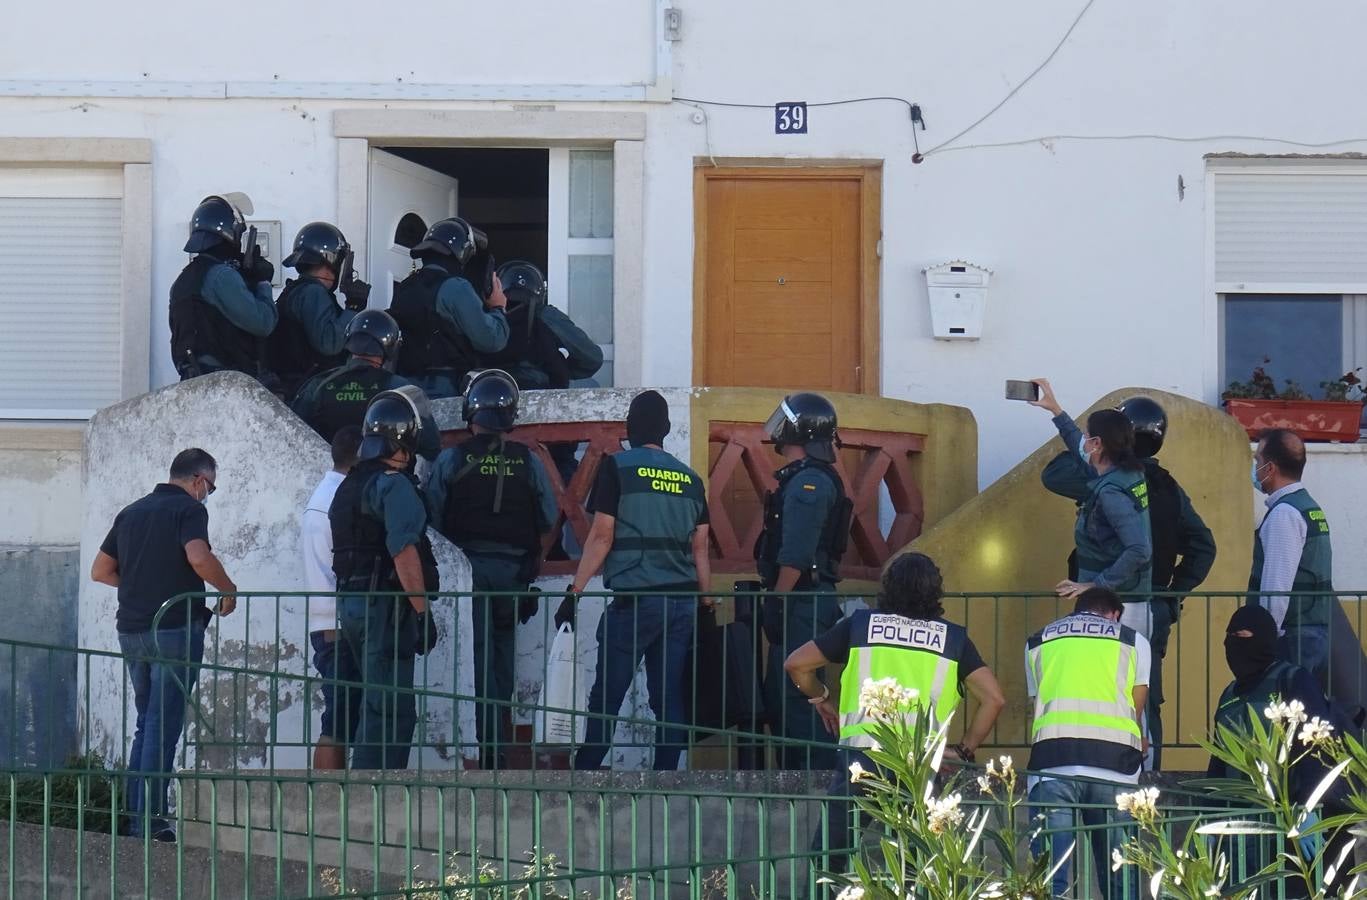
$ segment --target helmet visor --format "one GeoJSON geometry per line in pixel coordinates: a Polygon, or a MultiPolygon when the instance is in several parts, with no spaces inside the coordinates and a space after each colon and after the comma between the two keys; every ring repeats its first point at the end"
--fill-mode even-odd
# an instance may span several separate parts
{"type": "Polygon", "coordinates": [[[764,428],[766,435],[777,444],[783,443],[785,438],[790,438],[797,421],[797,416],[788,404],[786,397],[774,411],[766,422],[764,428]]]}

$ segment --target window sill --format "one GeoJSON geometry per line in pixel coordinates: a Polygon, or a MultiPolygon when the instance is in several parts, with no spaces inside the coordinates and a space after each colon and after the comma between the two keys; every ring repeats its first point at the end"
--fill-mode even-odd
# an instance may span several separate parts
{"type": "Polygon", "coordinates": [[[85,422],[69,422],[41,421],[27,422],[11,420],[0,420],[0,450],[69,451],[79,451],[83,449],[86,426],[85,422]]]}

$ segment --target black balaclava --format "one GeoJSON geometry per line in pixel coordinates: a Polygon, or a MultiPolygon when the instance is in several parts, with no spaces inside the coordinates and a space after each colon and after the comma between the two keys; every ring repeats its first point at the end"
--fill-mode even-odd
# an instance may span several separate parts
{"type": "Polygon", "coordinates": [[[663,396],[654,390],[647,390],[635,396],[631,402],[626,422],[628,440],[633,447],[640,447],[648,444],[661,445],[665,437],[670,431],[670,425],[668,405],[663,396]]]}
{"type": "Polygon", "coordinates": [[[1260,606],[1244,606],[1235,611],[1228,626],[1225,641],[1225,652],[1228,665],[1236,680],[1236,690],[1242,691],[1251,688],[1276,659],[1277,629],[1275,621],[1270,612],[1260,606]],[[1252,637],[1238,637],[1235,633],[1244,630],[1251,631],[1252,637]]]}

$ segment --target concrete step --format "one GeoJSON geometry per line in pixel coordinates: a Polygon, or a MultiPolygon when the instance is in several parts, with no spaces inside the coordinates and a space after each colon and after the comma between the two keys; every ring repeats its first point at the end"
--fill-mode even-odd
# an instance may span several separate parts
{"type": "MultiPolygon", "coordinates": [[[[0,824],[0,880],[7,890],[13,877],[12,898],[44,897],[52,900],[208,900],[215,897],[280,897],[297,898],[333,896],[341,882],[341,871],[320,863],[313,866],[288,858],[277,860],[273,850],[248,855],[221,847],[216,851],[182,841],[180,845],[145,842],[141,839],[86,832],[79,843],[75,830],[20,823],[12,827],[0,824]],[[13,856],[7,851],[13,839],[13,856]]],[[[347,870],[347,887],[390,889],[402,886],[403,879],[384,872],[378,876],[359,864],[347,870]]]]}
{"type": "Polygon", "coordinates": [[[534,847],[553,858],[572,895],[610,896],[622,888],[622,879],[605,873],[654,869],[649,885],[635,884],[634,896],[671,896],[688,893],[690,883],[732,884],[734,896],[801,896],[810,869],[805,858],[774,863],[761,860],[806,853],[820,820],[828,773],[720,772],[530,772],[354,773],[344,782],[314,773],[278,771],[271,775],[232,778],[182,777],[186,843],[254,854],[279,850],[283,858],[330,866],[362,867],[393,876],[436,880],[452,869],[464,873],[489,865],[502,877],[517,877],[525,870],[534,847]]]}

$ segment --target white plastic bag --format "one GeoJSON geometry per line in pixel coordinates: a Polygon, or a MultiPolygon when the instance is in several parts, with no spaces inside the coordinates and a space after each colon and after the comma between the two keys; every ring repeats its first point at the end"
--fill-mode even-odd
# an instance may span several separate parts
{"type": "Polygon", "coordinates": [[[539,744],[576,745],[583,743],[587,724],[585,716],[572,714],[568,711],[586,712],[588,686],[577,671],[575,631],[567,622],[559,628],[546,655],[546,667],[534,719],[534,741],[539,744]]]}

